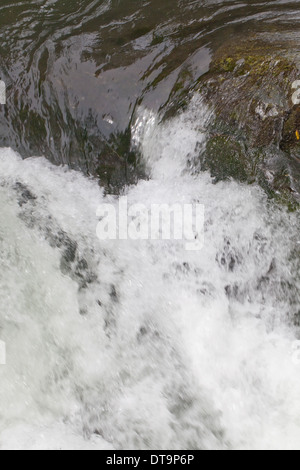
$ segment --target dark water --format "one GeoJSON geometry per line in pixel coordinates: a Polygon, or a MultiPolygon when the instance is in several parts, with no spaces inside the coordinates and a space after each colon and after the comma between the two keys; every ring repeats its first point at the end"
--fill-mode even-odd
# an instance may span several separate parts
{"type": "Polygon", "coordinates": [[[171,92],[180,74],[185,73],[185,87],[187,91],[197,79],[208,70],[211,58],[218,48],[228,42],[237,42],[254,34],[266,35],[269,40],[294,41],[294,48],[298,43],[298,29],[300,17],[297,2],[280,1],[262,2],[167,0],[113,0],[107,1],[61,0],[29,2],[25,1],[13,2],[2,0],[0,8],[0,75],[8,85],[8,105],[0,113],[0,146],[11,146],[24,156],[45,155],[53,162],[66,163],[89,174],[98,174],[105,182],[130,180],[138,172],[136,158],[130,151],[130,124],[136,105],[143,103],[155,110],[167,106],[172,99],[171,92]]]}

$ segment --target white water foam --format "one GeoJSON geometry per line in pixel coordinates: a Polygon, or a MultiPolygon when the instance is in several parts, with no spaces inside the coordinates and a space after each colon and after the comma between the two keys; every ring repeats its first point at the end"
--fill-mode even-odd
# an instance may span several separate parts
{"type": "Polygon", "coordinates": [[[96,207],[105,200],[117,204],[117,197],[104,197],[96,182],[64,168],[54,167],[43,159],[22,160],[9,149],[0,149],[0,255],[1,259],[0,292],[2,303],[0,318],[0,339],[7,344],[7,366],[0,366],[0,448],[228,449],[300,448],[300,364],[297,357],[299,330],[293,322],[299,312],[299,233],[297,216],[272,206],[259,188],[246,186],[230,181],[213,185],[209,174],[192,175],[188,168],[206,140],[204,130],[208,116],[200,100],[195,98],[186,112],[167,123],[162,123],[149,111],[141,110],[133,130],[133,143],[141,149],[151,178],[125,190],[130,202],[149,206],[153,203],[200,202],[206,206],[205,247],[201,252],[187,253],[183,242],[153,241],[99,241],[96,236],[96,207]]]}

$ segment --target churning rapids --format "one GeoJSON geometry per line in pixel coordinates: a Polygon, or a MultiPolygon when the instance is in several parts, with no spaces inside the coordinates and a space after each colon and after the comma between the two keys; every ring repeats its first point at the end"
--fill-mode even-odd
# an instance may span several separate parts
{"type": "Polygon", "coordinates": [[[205,246],[201,252],[186,252],[183,242],[149,241],[99,241],[96,235],[98,205],[105,200],[117,204],[117,197],[105,196],[95,181],[65,167],[55,167],[44,159],[34,158],[24,161],[10,149],[0,149],[0,255],[1,259],[0,292],[2,303],[0,322],[0,339],[7,344],[7,366],[0,366],[0,448],[175,449],[228,449],[299,448],[300,436],[300,332],[295,322],[299,309],[299,268],[295,254],[299,249],[299,222],[297,214],[291,214],[269,202],[261,189],[231,181],[213,184],[209,173],[195,174],[185,166],[200,145],[205,145],[205,124],[208,114],[199,98],[194,98],[185,112],[164,123],[159,123],[155,114],[140,107],[132,131],[132,144],[140,148],[150,178],[124,190],[130,201],[150,206],[154,202],[199,202],[205,205],[205,246]]]}

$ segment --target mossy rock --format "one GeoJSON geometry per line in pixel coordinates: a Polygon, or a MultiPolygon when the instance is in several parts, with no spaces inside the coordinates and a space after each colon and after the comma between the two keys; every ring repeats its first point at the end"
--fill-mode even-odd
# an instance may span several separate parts
{"type": "Polygon", "coordinates": [[[227,57],[227,58],[221,60],[214,65],[215,69],[215,71],[224,72],[232,72],[235,70],[236,66],[236,61],[235,59],[231,57],[227,57]]]}
{"type": "Polygon", "coordinates": [[[210,171],[216,182],[230,178],[251,184],[258,183],[271,199],[275,199],[292,210],[298,207],[300,196],[300,106],[292,107],[292,85],[295,80],[300,79],[300,70],[297,65],[297,52],[292,46],[265,42],[262,38],[254,35],[250,38],[227,42],[214,53],[209,71],[191,84],[192,77],[186,72],[179,77],[171,91],[168,106],[164,108],[163,120],[172,117],[185,108],[197,91],[211,111],[211,119],[207,126],[208,140],[205,152],[202,152],[194,167],[210,171]]]}
{"type": "Polygon", "coordinates": [[[207,143],[206,156],[202,157],[205,164],[204,168],[210,170],[216,181],[231,178],[249,183],[258,182],[270,197],[294,210],[298,205],[300,197],[298,181],[300,172],[296,167],[300,161],[300,106],[292,106],[292,83],[300,77],[300,73],[290,49],[283,50],[279,44],[268,44],[253,36],[252,40],[224,44],[214,55],[209,72],[200,78],[195,88],[199,91],[210,108],[214,111],[212,120],[208,128],[212,136],[207,143]]]}
{"type": "Polygon", "coordinates": [[[294,69],[294,64],[292,63],[286,58],[279,56],[271,56],[259,54],[257,55],[247,55],[239,49],[233,56],[229,56],[220,60],[216,60],[211,67],[212,72],[218,72],[223,73],[232,72],[235,77],[246,75],[253,77],[264,78],[265,75],[271,72],[274,77],[278,77],[281,74],[288,76],[294,69]]]}
{"type": "Polygon", "coordinates": [[[216,116],[226,121],[235,121],[239,127],[244,126],[248,133],[249,137],[257,137],[262,127],[266,127],[266,119],[271,123],[269,132],[263,132],[261,140],[258,145],[263,145],[263,140],[266,136],[266,146],[271,142],[269,136],[272,132],[272,122],[284,119],[285,113],[291,108],[292,82],[298,78],[300,74],[292,58],[278,50],[278,46],[264,43],[255,39],[235,44],[226,44],[219,49],[213,57],[209,72],[200,78],[196,88],[216,110],[216,116]]]}
{"type": "Polygon", "coordinates": [[[213,136],[208,142],[206,148],[205,157],[203,162],[205,169],[209,169],[216,182],[232,178],[244,182],[248,180],[247,161],[241,145],[229,136],[213,136]]]}

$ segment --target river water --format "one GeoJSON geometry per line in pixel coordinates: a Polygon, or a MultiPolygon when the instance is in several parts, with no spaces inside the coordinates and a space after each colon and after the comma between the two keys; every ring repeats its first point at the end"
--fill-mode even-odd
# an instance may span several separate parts
{"type": "Polygon", "coordinates": [[[229,180],[215,184],[208,172],[196,173],[190,164],[206,141],[210,113],[199,94],[195,94],[185,110],[161,122],[159,110],[166,103],[179,70],[189,62],[194,80],[207,71],[212,53],[224,41],[251,32],[295,37],[299,18],[297,2],[175,1],[86,1],[40,0],[33,4],[23,1],[13,4],[3,0],[0,9],[0,61],[2,77],[7,80],[8,106],[1,110],[0,187],[0,293],[1,299],[0,340],[6,343],[6,365],[0,366],[0,449],[300,449],[299,215],[271,202],[261,188],[229,180]],[[118,206],[118,193],[111,194],[91,177],[93,166],[82,149],[77,128],[89,118],[94,124],[88,131],[103,142],[130,128],[131,146],[141,157],[144,177],[120,190],[130,203],[142,203],[148,208],[155,203],[198,202],[205,206],[204,248],[198,252],[187,252],[183,241],[100,241],[96,235],[98,205],[105,202],[118,206]],[[32,115],[38,120],[32,131],[32,115]]]}

